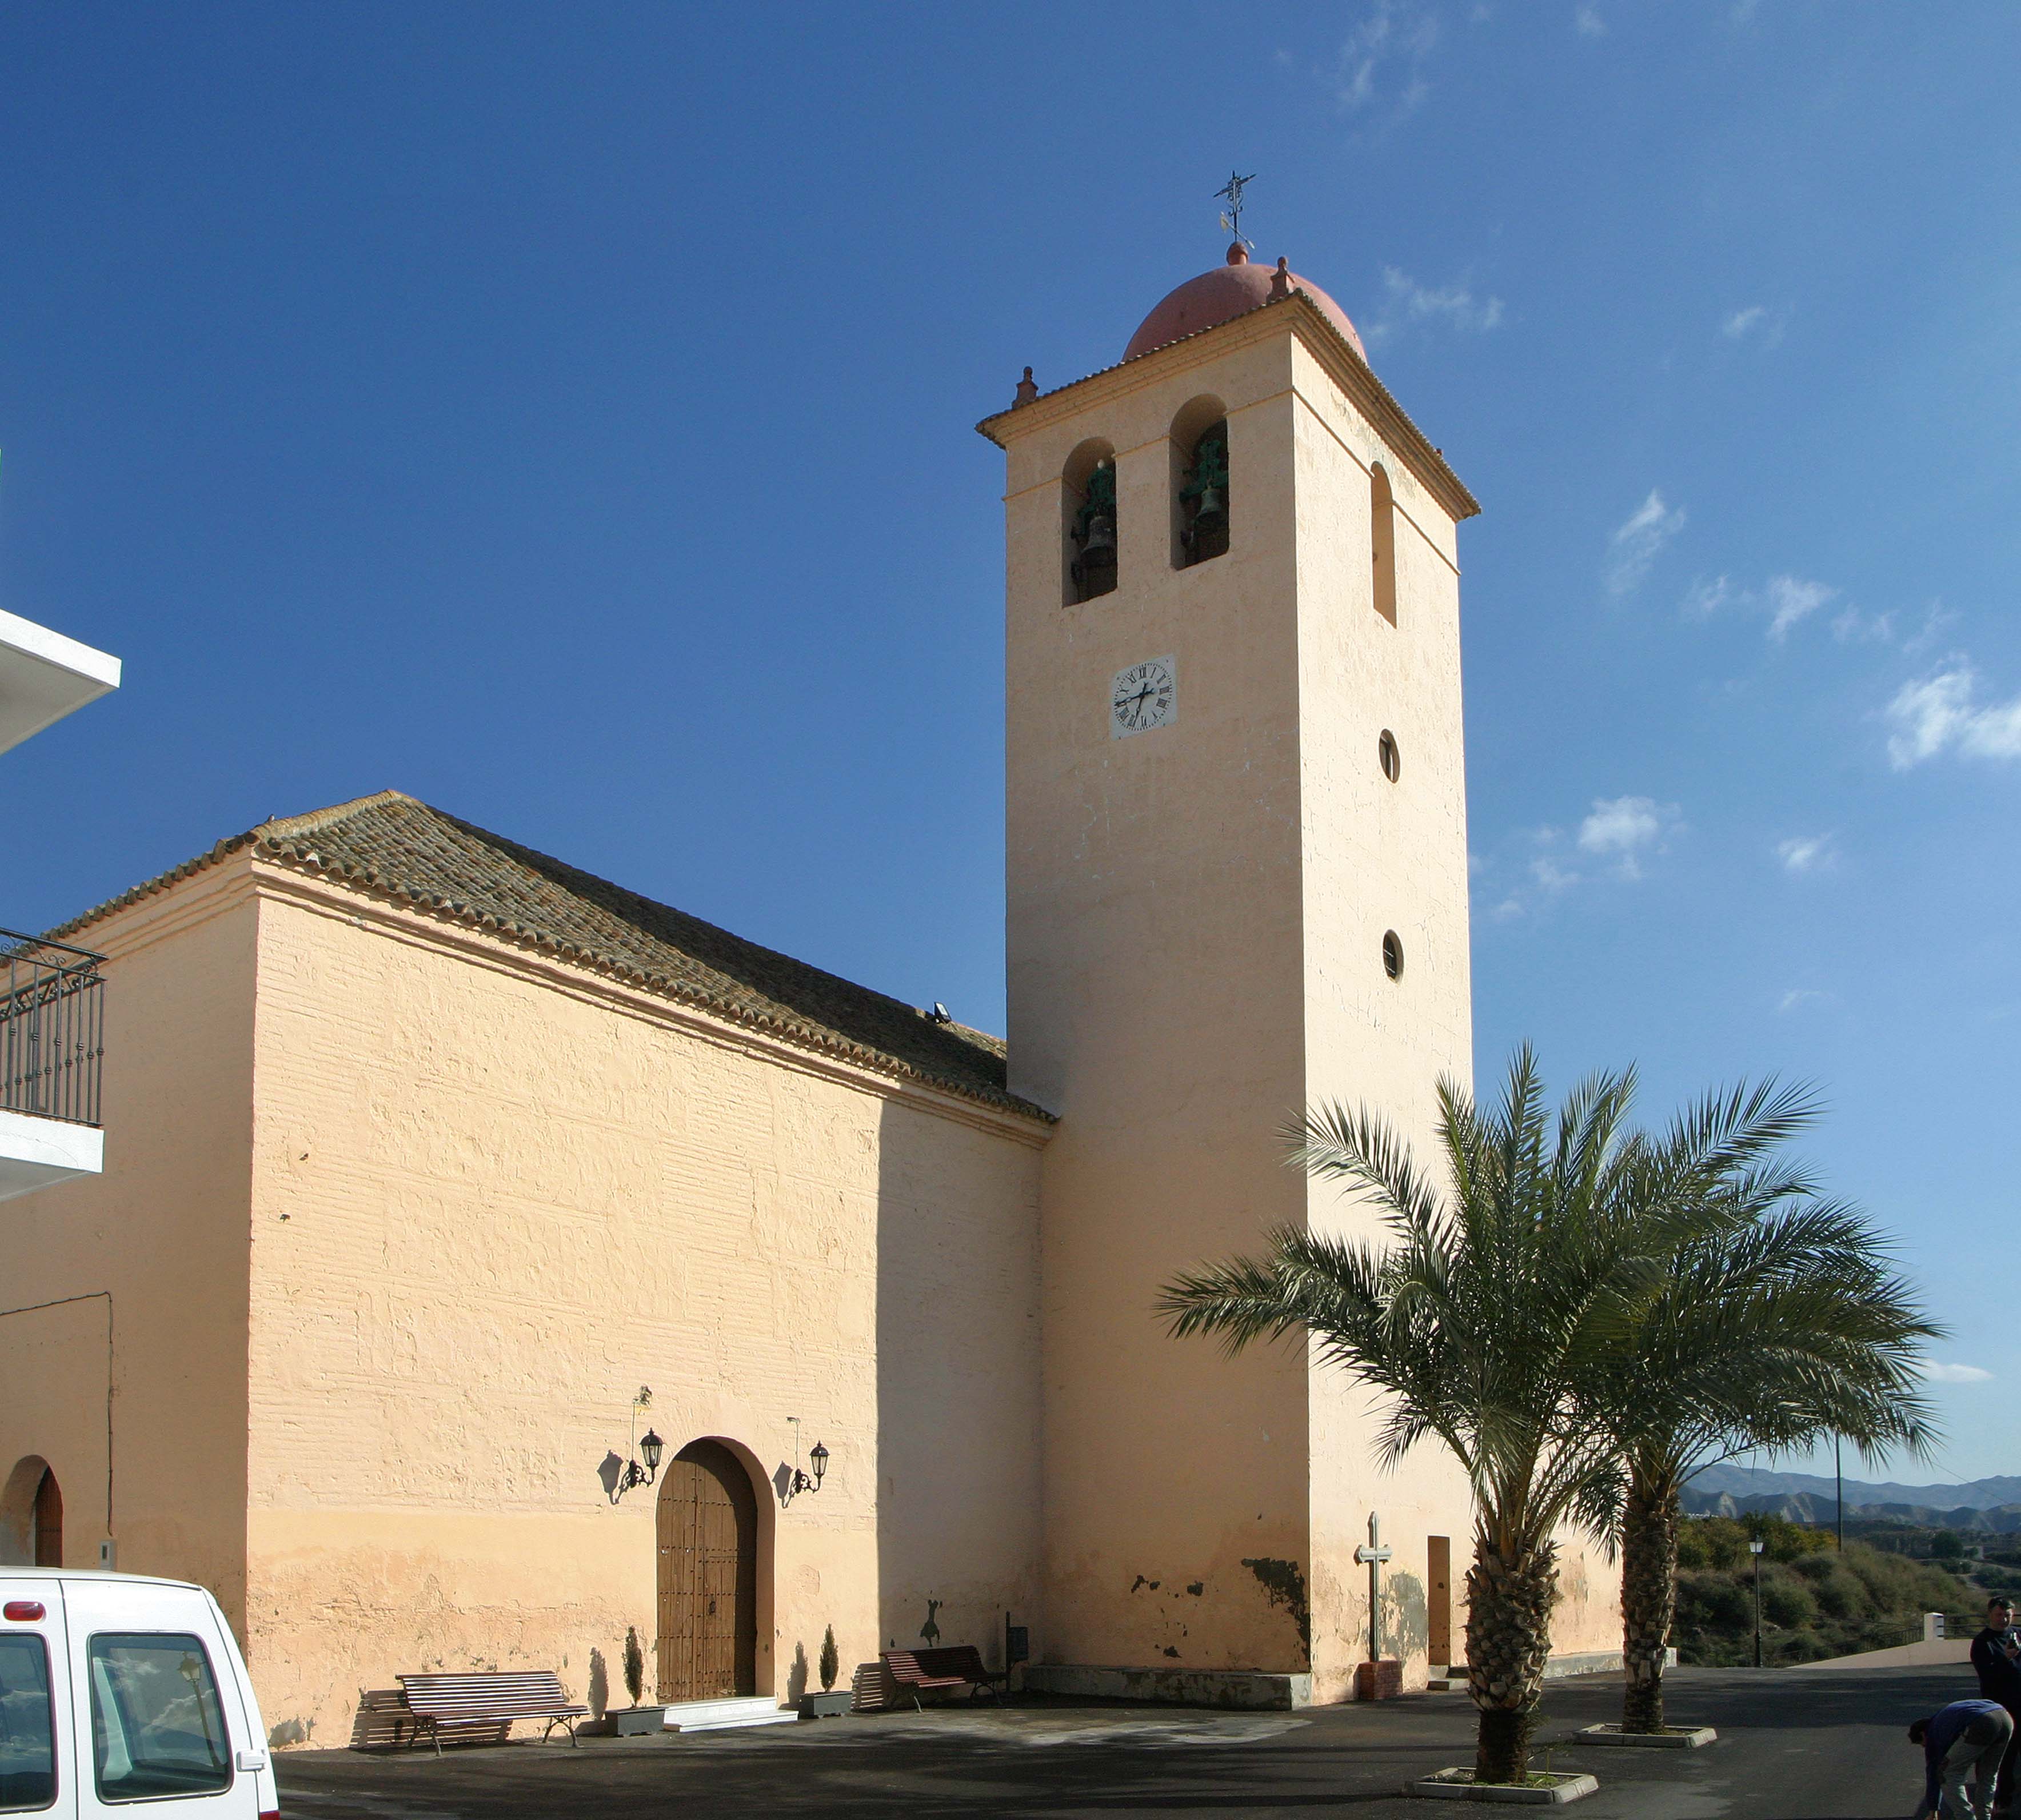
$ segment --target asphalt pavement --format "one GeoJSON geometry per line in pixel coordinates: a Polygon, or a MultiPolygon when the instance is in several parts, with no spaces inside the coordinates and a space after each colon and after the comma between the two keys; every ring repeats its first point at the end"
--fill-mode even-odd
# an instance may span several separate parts
{"type": "MultiPolygon", "coordinates": [[[[822,1820],[1042,1815],[1091,1820],[1120,1813],[1280,1820],[1349,1813],[1370,1820],[1516,1811],[1403,1797],[1404,1781],[1471,1760],[1474,1710],[1462,1693],[1291,1713],[1240,1713],[1030,1698],[992,1710],[989,1702],[716,1734],[451,1747],[444,1753],[286,1752],[276,1756],[284,1815],[294,1820],[548,1820],[557,1815],[822,1817],[822,1820]]],[[[1671,1723],[1714,1724],[1719,1741],[1695,1752],[1602,1748],[1567,1742],[1580,1725],[1619,1717],[1619,1676],[1553,1684],[1545,1698],[1535,1767],[1591,1770],[1601,1790],[1570,1809],[1585,1820],[1907,1820],[1921,1796],[1921,1755],[1903,1735],[1910,1720],[1975,1692],[1968,1671],[1946,1668],[1810,1672],[1677,1669],[1669,1680],[1671,1723]]]]}

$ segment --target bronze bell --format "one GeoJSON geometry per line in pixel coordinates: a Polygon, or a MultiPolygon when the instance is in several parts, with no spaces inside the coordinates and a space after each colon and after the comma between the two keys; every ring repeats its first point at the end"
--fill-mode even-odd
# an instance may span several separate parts
{"type": "Polygon", "coordinates": [[[1209,485],[1200,493],[1195,520],[1196,530],[1203,532],[1218,530],[1225,526],[1226,518],[1226,505],[1219,489],[1209,485]]]}
{"type": "Polygon", "coordinates": [[[1113,590],[1118,569],[1114,522],[1106,515],[1098,515],[1091,518],[1080,552],[1072,565],[1072,574],[1084,600],[1113,590]]]}

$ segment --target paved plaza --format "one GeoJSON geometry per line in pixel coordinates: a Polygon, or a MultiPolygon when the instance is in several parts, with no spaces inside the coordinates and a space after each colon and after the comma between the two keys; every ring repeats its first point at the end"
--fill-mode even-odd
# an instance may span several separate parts
{"type": "MultiPolygon", "coordinates": [[[[1469,1760],[1473,1711],[1462,1694],[1291,1713],[1233,1713],[1040,1700],[831,1720],[749,1732],[484,1747],[399,1753],[325,1751],[286,1753],[278,1758],[284,1813],[292,1820],[499,1820],[606,1813],[637,1820],[699,1814],[832,1817],[1163,1815],[1295,1820],[1348,1811],[1369,1819],[1486,1811],[1481,1807],[1406,1800],[1397,1792],[1406,1778],[1469,1760]]],[[[1603,1786],[1575,1809],[1589,1820],[1906,1820],[1920,1795],[1921,1755],[1903,1738],[1909,1720],[1972,1691],[1968,1675],[1951,1668],[1835,1672],[1677,1670],[1672,1679],[1671,1719],[1716,1725],[1719,1742],[1699,1752],[1630,1750],[1560,1744],[1582,1725],[1619,1716],[1618,1676],[1553,1685],[1539,1735],[1551,1749],[1551,1766],[1591,1768],[1603,1786]]]]}

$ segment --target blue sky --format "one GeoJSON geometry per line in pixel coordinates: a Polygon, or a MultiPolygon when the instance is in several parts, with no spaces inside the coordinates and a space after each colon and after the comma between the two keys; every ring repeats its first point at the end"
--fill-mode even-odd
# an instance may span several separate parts
{"type": "Polygon", "coordinates": [[[1212,192],[1234,166],[1257,173],[1247,231],[1332,292],[1364,331],[1375,366],[1484,504],[1462,533],[1479,1067],[1533,1037],[1557,1077],[1637,1058],[1652,1119],[1713,1081],[1772,1070],[1815,1080],[1832,1108],[1808,1151],[1887,1225],[1956,1338],[1939,1350],[1950,1443],[1928,1478],[2021,1470],[2015,1232],[2021,794],[2021,238],[2016,191],[2021,9],[1773,1],[1213,6],[739,9],[230,6],[11,9],[0,27],[0,605],[122,655],[127,686],[10,755],[2,920],[42,927],[260,821],[391,785],[898,996],[1001,1028],[1000,456],[972,432],[1030,362],[1048,386],[1109,365],[1159,296],[1222,255],[1212,192]]]}

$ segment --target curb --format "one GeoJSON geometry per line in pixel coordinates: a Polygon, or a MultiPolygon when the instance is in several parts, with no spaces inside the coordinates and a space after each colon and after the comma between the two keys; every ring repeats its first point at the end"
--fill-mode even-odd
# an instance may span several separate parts
{"type": "Polygon", "coordinates": [[[1581,1728],[1570,1741],[1574,1743],[1631,1747],[1688,1749],[1699,1749],[1715,1742],[1718,1734],[1713,1727],[1666,1727],[1663,1731],[1656,1734],[1623,1732],[1618,1724],[1601,1724],[1581,1728]]]}
{"type": "Polygon", "coordinates": [[[1455,1767],[1404,1784],[1403,1792],[1412,1796],[1524,1804],[1564,1804],[1597,1793],[1600,1783],[1589,1773],[1557,1775],[1549,1786],[1528,1787],[1510,1785],[1474,1785],[1471,1770],[1455,1767]]]}

